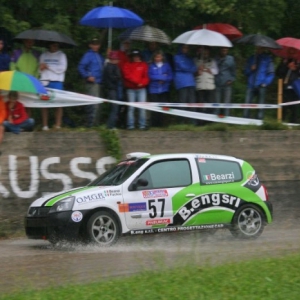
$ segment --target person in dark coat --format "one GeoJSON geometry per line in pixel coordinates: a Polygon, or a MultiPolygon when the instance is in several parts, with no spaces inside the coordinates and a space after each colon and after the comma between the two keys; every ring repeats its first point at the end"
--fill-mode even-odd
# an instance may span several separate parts
{"type": "Polygon", "coordinates": [[[10,56],[5,50],[5,44],[4,40],[0,39],[0,72],[3,71],[7,71],[9,70],[10,60],[10,56]]]}
{"type": "MultiPolygon", "coordinates": [[[[109,62],[105,65],[103,73],[103,82],[108,94],[108,99],[113,100],[120,100],[118,96],[118,89],[120,84],[122,84],[122,79],[121,72],[119,66],[119,56],[117,51],[110,51],[108,58],[109,58],[109,62]]],[[[111,108],[109,117],[107,123],[107,128],[110,129],[115,129],[116,125],[117,117],[118,117],[119,105],[117,104],[111,103],[110,106],[111,108]]]]}
{"type": "MultiPolygon", "coordinates": [[[[236,66],[234,57],[228,54],[229,48],[225,47],[220,49],[219,55],[215,58],[217,63],[219,71],[215,77],[216,89],[216,103],[223,103],[230,104],[232,99],[232,85],[235,80],[236,76],[236,66]]],[[[215,111],[215,114],[220,114],[220,110],[218,107],[215,111]]],[[[229,115],[229,111],[228,107],[225,111],[225,115],[227,116],[229,115]]]]}
{"type": "MultiPolygon", "coordinates": [[[[276,70],[276,74],[278,78],[283,79],[283,103],[299,100],[298,96],[293,88],[293,84],[295,80],[299,78],[300,74],[300,66],[299,62],[295,58],[295,49],[289,47],[288,52],[288,58],[282,60],[278,66],[276,70]]],[[[288,106],[283,106],[283,119],[290,122],[295,123],[297,122],[298,112],[298,105],[292,105],[288,106]]]]}

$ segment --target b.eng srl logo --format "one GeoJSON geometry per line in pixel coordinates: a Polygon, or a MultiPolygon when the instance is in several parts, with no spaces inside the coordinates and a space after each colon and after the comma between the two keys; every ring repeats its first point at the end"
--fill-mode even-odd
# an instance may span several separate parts
{"type": "Polygon", "coordinates": [[[195,215],[201,212],[202,210],[212,208],[219,207],[220,209],[224,208],[234,211],[245,201],[240,198],[233,195],[220,193],[212,193],[210,194],[205,194],[192,199],[183,206],[178,211],[175,215],[173,219],[173,224],[169,224],[172,226],[177,225],[182,225],[195,215]]]}

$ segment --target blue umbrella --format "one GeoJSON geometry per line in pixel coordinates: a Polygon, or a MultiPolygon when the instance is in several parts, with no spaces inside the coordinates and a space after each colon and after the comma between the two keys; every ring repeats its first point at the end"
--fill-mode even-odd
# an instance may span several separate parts
{"type": "Polygon", "coordinates": [[[124,28],[141,26],[144,22],[139,16],[129,10],[113,6],[103,6],[95,8],[90,11],[80,20],[80,24],[83,25],[99,28],[110,28],[109,35],[109,48],[111,48],[111,33],[112,35],[111,28],[124,28]]]}

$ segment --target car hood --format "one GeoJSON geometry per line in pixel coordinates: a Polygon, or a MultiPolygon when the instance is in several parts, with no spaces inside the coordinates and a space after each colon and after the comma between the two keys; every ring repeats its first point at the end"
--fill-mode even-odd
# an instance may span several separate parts
{"type": "Polygon", "coordinates": [[[63,192],[47,195],[42,197],[34,201],[31,205],[31,206],[35,207],[46,206],[50,207],[52,206],[59,201],[67,197],[73,196],[77,199],[83,198],[88,196],[89,194],[91,198],[94,195],[98,195],[98,197],[105,198],[105,194],[113,187],[102,187],[88,186],[84,186],[86,187],[76,188],[63,192]]]}

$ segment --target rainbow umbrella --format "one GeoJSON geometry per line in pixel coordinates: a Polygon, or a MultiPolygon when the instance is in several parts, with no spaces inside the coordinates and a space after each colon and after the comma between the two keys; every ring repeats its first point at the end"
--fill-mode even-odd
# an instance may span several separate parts
{"type": "Polygon", "coordinates": [[[28,74],[22,72],[16,71],[2,71],[4,72],[0,72],[0,90],[16,91],[29,93],[40,94],[47,94],[47,91],[40,81],[34,77],[28,74]]]}

